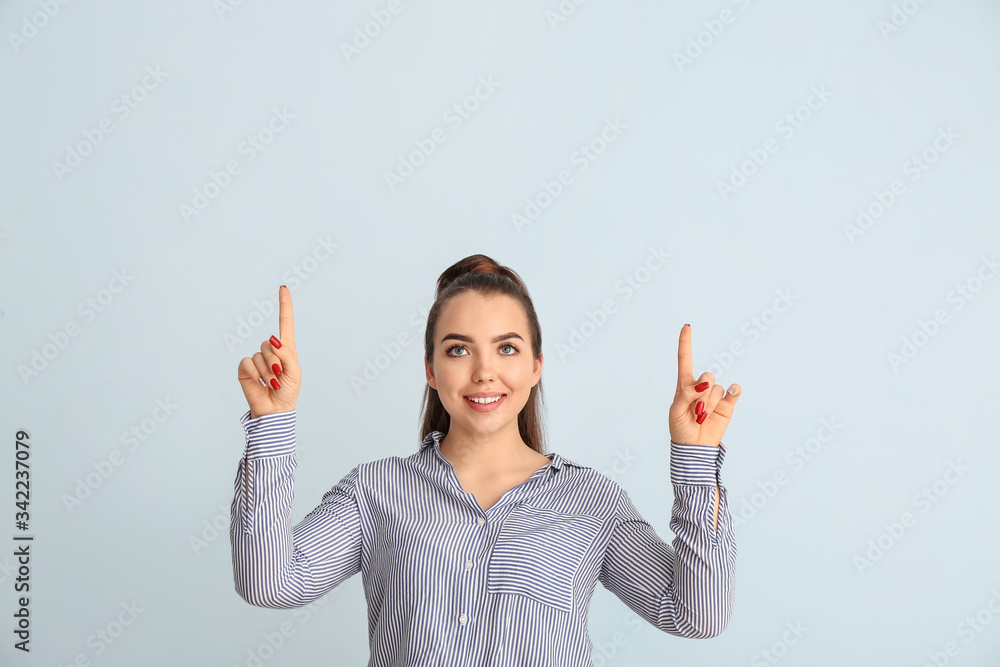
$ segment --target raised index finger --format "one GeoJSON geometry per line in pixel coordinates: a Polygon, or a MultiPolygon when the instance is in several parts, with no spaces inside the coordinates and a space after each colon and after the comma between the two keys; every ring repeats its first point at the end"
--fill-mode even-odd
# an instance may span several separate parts
{"type": "Polygon", "coordinates": [[[693,367],[691,349],[691,328],[689,324],[682,327],[680,334],[678,350],[678,387],[682,386],[691,382],[693,378],[693,367]]]}
{"type": "Polygon", "coordinates": [[[289,344],[294,347],[294,337],[293,314],[292,303],[290,293],[287,287],[281,286],[279,289],[279,338],[282,345],[289,344]]]}

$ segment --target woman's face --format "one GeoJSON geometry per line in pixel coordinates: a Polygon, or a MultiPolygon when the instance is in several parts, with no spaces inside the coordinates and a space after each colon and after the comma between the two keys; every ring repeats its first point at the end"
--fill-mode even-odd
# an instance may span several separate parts
{"type": "Polygon", "coordinates": [[[433,359],[425,360],[428,384],[437,390],[442,404],[451,417],[450,427],[478,434],[492,434],[511,427],[517,432],[517,417],[527,402],[531,389],[540,379],[542,360],[532,358],[528,320],[520,302],[506,295],[484,296],[472,290],[466,290],[450,300],[441,310],[435,329],[433,359]],[[497,402],[477,405],[468,397],[502,396],[497,402]]]}

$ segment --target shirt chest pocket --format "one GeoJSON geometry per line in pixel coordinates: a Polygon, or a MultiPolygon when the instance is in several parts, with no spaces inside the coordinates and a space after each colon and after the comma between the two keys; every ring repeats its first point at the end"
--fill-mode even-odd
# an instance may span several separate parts
{"type": "Polygon", "coordinates": [[[573,596],[573,581],[590,547],[600,532],[602,523],[598,518],[583,514],[567,515],[539,508],[519,507],[507,517],[492,551],[487,572],[487,593],[522,595],[565,612],[571,611],[573,596]]]}

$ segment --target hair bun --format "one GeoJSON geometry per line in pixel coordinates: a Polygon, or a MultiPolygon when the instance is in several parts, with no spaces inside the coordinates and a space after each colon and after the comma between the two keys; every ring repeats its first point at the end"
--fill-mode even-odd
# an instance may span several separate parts
{"type": "Polygon", "coordinates": [[[444,271],[438,279],[436,296],[440,296],[449,285],[464,274],[475,273],[491,274],[504,276],[511,279],[520,286],[523,287],[519,277],[511,270],[501,265],[493,259],[483,254],[474,254],[460,260],[444,271]]]}

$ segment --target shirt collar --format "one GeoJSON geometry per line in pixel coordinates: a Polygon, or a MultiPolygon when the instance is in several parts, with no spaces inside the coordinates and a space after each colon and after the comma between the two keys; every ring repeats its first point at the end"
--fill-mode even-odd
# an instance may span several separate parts
{"type": "MultiPolygon", "coordinates": [[[[438,431],[432,431],[425,436],[420,447],[420,452],[432,446],[440,457],[440,441],[445,437],[445,433],[438,431]]],[[[561,469],[564,463],[572,463],[562,457],[557,453],[551,453],[551,467],[557,470],[561,469]]]]}

